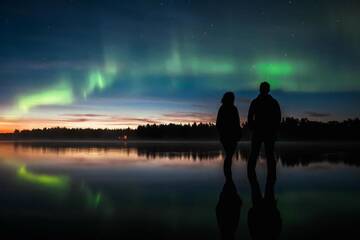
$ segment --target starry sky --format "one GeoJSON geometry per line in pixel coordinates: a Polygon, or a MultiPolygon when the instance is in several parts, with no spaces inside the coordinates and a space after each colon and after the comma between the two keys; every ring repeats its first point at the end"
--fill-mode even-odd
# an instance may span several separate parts
{"type": "Polygon", "coordinates": [[[259,83],[267,80],[271,85],[271,94],[279,100],[284,116],[305,117],[318,121],[340,120],[359,117],[360,89],[360,27],[359,1],[322,1],[318,0],[262,1],[167,0],[159,1],[144,0],[118,1],[19,1],[13,0],[0,2],[0,132],[11,132],[15,129],[24,129],[60,126],[73,127],[112,128],[135,127],[139,124],[209,122],[214,121],[224,91],[234,91],[241,118],[245,119],[251,99],[257,96],[259,83]]]}

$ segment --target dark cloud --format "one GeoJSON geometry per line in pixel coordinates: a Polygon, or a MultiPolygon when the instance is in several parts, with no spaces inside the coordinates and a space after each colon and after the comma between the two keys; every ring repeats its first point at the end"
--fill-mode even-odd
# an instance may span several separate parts
{"type": "Polygon", "coordinates": [[[318,117],[322,118],[323,117],[328,117],[332,115],[330,113],[326,113],[311,111],[307,111],[305,112],[304,113],[304,114],[310,117],[318,117]]]}
{"type": "Polygon", "coordinates": [[[61,116],[74,117],[90,117],[88,118],[96,117],[94,118],[99,117],[105,117],[108,115],[98,114],[87,113],[85,114],[61,114],[61,116]]]}
{"type": "Polygon", "coordinates": [[[59,120],[59,122],[63,122],[70,123],[74,122],[75,123],[84,122],[88,122],[93,120],[94,119],[84,118],[73,118],[71,119],[67,119],[59,120]]]}
{"type": "Polygon", "coordinates": [[[95,114],[88,113],[84,114],[63,114],[60,116],[65,116],[70,117],[69,119],[61,120],[59,121],[70,122],[78,122],[95,121],[99,123],[109,123],[109,125],[126,125],[127,123],[146,124],[155,124],[160,123],[159,121],[152,119],[147,118],[129,117],[124,117],[111,115],[95,114]]]}
{"type": "MultiPolygon", "coordinates": [[[[113,116],[115,117],[111,117],[111,122],[115,122],[117,121],[120,123],[117,125],[125,125],[129,123],[135,124],[133,123],[140,124],[156,124],[160,123],[159,121],[152,119],[148,118],[144,118],[128,117],[117,117],[113,116]]],[[[116,124],[117,123],[112,123],[112,125],[116,124]]]]}
{"type": "Polygon", "coordinates": [[[165,119],[170,122],[184,122],[188,123],[197,122],[214,122],[215,120],[215,114],[202,112],[173,112],[175,113],[171,113],[163,114],[164,119],[165,119]]]}

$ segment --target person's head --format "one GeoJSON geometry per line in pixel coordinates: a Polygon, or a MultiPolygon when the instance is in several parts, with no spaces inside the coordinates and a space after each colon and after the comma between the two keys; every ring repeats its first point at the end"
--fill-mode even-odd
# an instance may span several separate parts
{"type": "Polygon", "coordinates": [[[267,82],[262,82],[260,85],[260,94],[263,95],[268,95],[268,94],[270,91],[270,84],[267,82]]]}
{"type": "Polygon", "coordinates": [[[234,104],[235,96],[233,92],[226,92],[223,96],[221,102],[223,103],[221,104],[228,105],[232,105],[234,104]]]}

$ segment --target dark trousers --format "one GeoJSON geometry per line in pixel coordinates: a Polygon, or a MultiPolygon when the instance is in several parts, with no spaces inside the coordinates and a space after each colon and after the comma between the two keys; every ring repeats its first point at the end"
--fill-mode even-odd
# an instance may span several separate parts
{"type": "Polygon", "coordinates": [[[232,163],[232,158],[235,152],[237,144],[237,141],[227,141],[221,140],[221,142],[225,151],[224,168],[224,174],[226,178],[232,178],[232,173],[231,169],[232,163]]]}
{"type": "Polygon", "coordinates": [[[251,143],[251,152],[247,168],[248,177],[251,185],[252,185],[253,189],[259,189],[257,180],[256,171],[255,172],[257,161],[262,143],[264,143],[265,150],[265,154],[267,159],[267,179],[266,184],[265,195],[269,194],[273,195],[273,187],[275,183],[276,179],[276,163],[274,153],[274,148],[275,138],[270,137],[264,138],[253,136],[251,143]]]}

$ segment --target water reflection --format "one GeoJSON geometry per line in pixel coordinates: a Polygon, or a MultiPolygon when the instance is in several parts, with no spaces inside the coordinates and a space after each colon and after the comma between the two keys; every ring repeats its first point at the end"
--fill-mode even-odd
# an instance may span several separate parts
{"type": "MultiPolygon", "coordinates": [[[[21,193],[21,189],[25,188],[30,191],[29,196],[40,194],[42,196],[40,203],[45,200],[46,204],[53,204],[57,205],[60,202],[71,202],[73,207],[75,207],[76,211],[95,211],[102,215],[107,215],[111,214],[111,205],[109,199],[99,190],[95,190],[86,183],[87,182],[74,180],[69,174],[61,173],[62,174],[54,173],[54,169],[33,170],[31,166],[30,167],[26,165],[26,158],[23,162],[15,158],[11,159],[0,166],[1,171],[6,171],[4,175],[11,175],[1,184],[6,190],[7,184],[16,184],[10,188],[17,192],[21,193]],[[15,177],[15,181],[11,180],[15,177]]],[[[31,211],[32,206],[29,206],[29,209],[22,209],[31,211]]],[[[0,199],[5,196],[0,195],[0,199]]],[[[26,202],[27,198],[22,199],[26,202]]]]}
{"type": "MultiPolygon", "coordinates": [[[[36,142],[10,143],[0,142],[0,228],[3,239],[175,239],[219,239],[219,227],[224,238],[231,238],[236,231],[236,239],[262,238],[266,236],[248,235],[255,229],[263,229],[259,232],[266,233],[267,239],[276,238],[281,228],[280,239],[310,239],[314,236],[332,235],[356,230],[355,223],[360,214],[359,168],[352,167],[359,163],[346,156],[354,156],[356,147],[352,146],[288,145],[278,144],[277,154],[279,179],[275,197],[271,183],[263,195],[259,198],[258,190],[250,189],[246,176],[247,144],[240,144],[237,152],[238,156],[234,158],[232,174],[226,176],[224,185],[223,179],[221,146],[215,143],[166,143],[130,143],[126,145],[121,143],[44,143],[36,142]],[[354,165],[335,164],[349,161],[354,165]],[[213,209],[217,205],[217,218],[213,209]],[[322,221],[324,225],[315,225],[322,221]],[[251,195],[255,195],[254,202],[251,195]],[[303,235],[299,235],[300,228],[303,235]],[[344,219],[340,221],[332,219],[344,219]]],[[[265,163],[260,155],[259,173],[259,182],[264,181],[265,163]]],[[[225,171],[226,175],[232,171],[225,171]]]]}
{"type": "MultiPolygon", "coordinates": [[[[256,164],[252,164],[247,166],[248,178],[251,190],[250,192],[251,198],[251,206],[248,213],[247,223],[250,235],[252,240],[275,240],[279,238],[282,227],[282,221],[280,212],[277,206],[277,200],[275,196],[276,168],[275,166],[271,167],[268,166],[268,170],[267,174],[264,194],[262,194],[256,171],[256,164]]],[[[232,156],[225,158],[223,166],[224,170],[225,180],[216,208],[216,217],[218,226],[223,240],[231,240],[235,239],[237,229],[239,224],[241,209],[243,205],[243,202],[238,192],[232,176],[232,156]]]]}
{"type": "MultiPolygon", "coordinates": [[[[248,226],[250,235],[253,240],[275,240],[279,238],[282,226],[282,221],[280,213],[277,206],[277,202],[274,191],[275,183],[274,179],[271,177],[267,177],[265,189],[265,193],[263,195],[261,192],[259,183],[256,174],[249,174],[249,180],[251,188],[251,196],[252,206],[248,212],[248,226]]],[[[274,175],[275,177],[276,174],[272,172],[268,172],[268,176],[274,175]]],[[[276,171],[275,168],[267,168],[271,171],[276,171]]],[[[255,169],[251,169],[250,171],[255,171],[255,169]]]]}
{"type": "Polygon", "coordinates": [[[216,207],[216,216],[219,229],[223,240],[233,240],[235,237],[236,231],[238,227],[239,223],[240,216],[242,204],[242,200],[238,193],[232,177],[231,164],[224,164],[224,168],[225,178],[226,179],[219,197],[219,200],[216,207]]]}
{"type": "MultiPolygon", "coordinates": [[[[59,156],[76,158],[79,161],[85,161],[90,164],[95,163],[100,157],[103,164],[109,160],[113,164],[116,162],[130,160],[172,160],[172,162],[183,163],[187,161],[197,162],[212,161],[222,161],[224,157],[221,146],[217,143],[213,142],[167,143],[136,143],[108,142],[30,142],[0,143],[0,153],[2,157],[7,156],[34,159],[39,159],[43,156],[50,158],[58,159],[59,156]]],[[[331,163],[344,164],[359,167],[360,164],[356,150],[360,144],[348,144],[310,143],[306,144],[286,143],[278,143],[276,150],[276,159],[284,166],[290,167],[301,166],[308,166],[313,163],[331,163]]],[[[237,161],[246,162],[249,157],[249,146],[245,143],[241,143],[233,157],[237,161]]],[[[260,153],[260,158],[264,159],[264,153],[260,153]]]]}

